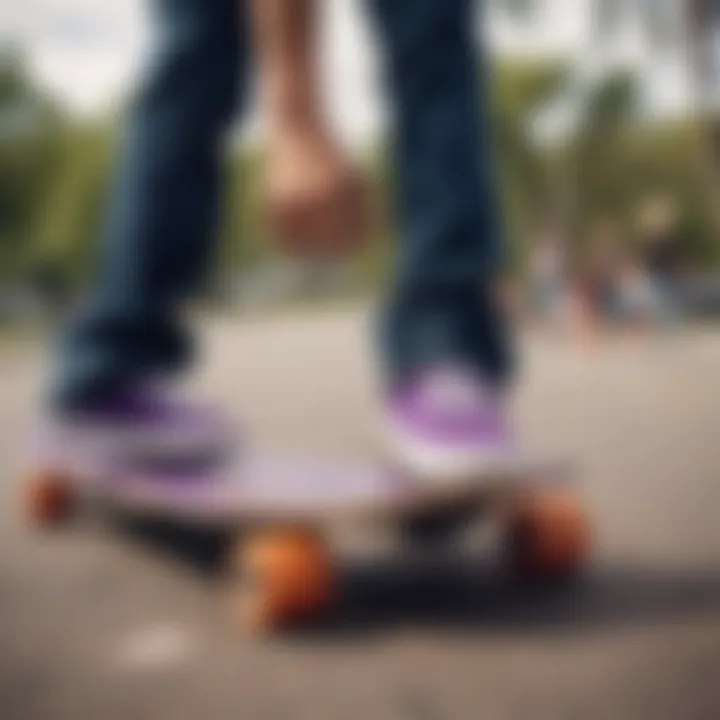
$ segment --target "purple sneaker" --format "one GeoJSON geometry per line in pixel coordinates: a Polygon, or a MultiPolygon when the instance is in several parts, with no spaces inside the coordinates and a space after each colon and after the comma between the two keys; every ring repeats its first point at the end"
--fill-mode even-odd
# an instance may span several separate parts
{"type": "Polygon", "coordinates": [[[64,446],[97,453],[109,452],[124,459],[151,462],[211,461],[224,459],[234,449],[238,437],[227,418],[213,408],[182,401],[166,392],[146,386],[138,386],[131,389],[123,389],[104,396],[73,411],[57,415],[52,421],[51,436],[64,446]]]}
{"type": "Polygon", "coordinates": [[[515,448],[513,437],[499,392],[482,383],[475,374],[454,366],[429,368],[399,385],[389,397],[387,412],[390,438],[395,453],[404,465],[427,480],[448,481],[464,478],[504,462],[515,448]]]}

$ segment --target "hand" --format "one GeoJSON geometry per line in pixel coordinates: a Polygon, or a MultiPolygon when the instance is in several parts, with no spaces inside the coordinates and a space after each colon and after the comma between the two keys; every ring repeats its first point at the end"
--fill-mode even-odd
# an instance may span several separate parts
{"type": "Polygon", "coordinates": [[[270,230],[275,240],[288,254],[309,259],[331,259],[345,256],[358,248],[366,238],[369,216],[366,187],[360,173],[321,131],[294,128],[275,131],[270,141],[265,192],[270,230]]]}

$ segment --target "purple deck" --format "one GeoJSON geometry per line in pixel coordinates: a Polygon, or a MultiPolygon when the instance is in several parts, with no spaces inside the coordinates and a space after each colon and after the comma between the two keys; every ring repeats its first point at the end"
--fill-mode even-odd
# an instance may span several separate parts
{"type": "Polygon", "coordinates": [[[259,456],[236,461],[212,473],[178,472],[164,474],[135,472],[120,476],[108,489],[114,501],[135,508],[217,522],[257,518],[310,518],[344,512],[378,512],[383,508],[391,509],[411,501],[416,492],[415,487],[400,475],[385,467],[338,461],[334,462],[302,458],[259,456]]]}
{"type": "Polygon", "coordinates": [[[258,452],[221,463],[212,470],[178,466],[173,469],[122,464],[113,461],[97,444],[72,441],[62,434],[51,433],[37,437],[33,455],[41,459],[43,465],[63,470],[82,490],[109,502],[132,510],[211,523],[238,522],[256,519],[316,520],[345,513],[368,516],[399,513],[404,509],[430,507],[442,501],[472,501],[496,492],[505,493],[543,483],[565,481],[572,469],[566,461],[531,454],[507,457],[473,476],[449,482],[424,483],[381,462],[357,462],[348,460],[258,452]]]}
{"type": "Polygon", "coordinates": [[[565,480],[570,469],[567,463],[536,457],[515,457],[462,480],[428,485],[381,462],[355,462],[347,460],[261,453],[221,464],[211,471],[177,467],[173,470],[144,469],[121,467],[89,454],[78,453],[76,447],[71,455],[55,456],[54,462],[68,473],[83,489],[111,503],[131,510],[210,523],[240,522],[254,520],[316,520],[343,514],[373,516],[432,506],[441,502],[479,499],[494,492],[504,493],[536,484],[565,480]]]}

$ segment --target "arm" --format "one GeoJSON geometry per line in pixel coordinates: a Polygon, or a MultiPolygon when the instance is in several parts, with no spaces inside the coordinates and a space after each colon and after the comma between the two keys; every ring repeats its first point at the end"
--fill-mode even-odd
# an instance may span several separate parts
{"type": "Polygon", "coordinates": [[[304,256],[324,257],[345,254],[363,239],[367,214],[364,189],[358,173],[339,149],[327,128],[320,105],[316,59],[317,0],[252,0],[252,13],[256,56],[268,131],[268,147],[265,188],[270,225],[274,236],[289,252],[304,256]]]}
{"type": "Polygon", "coordinates": [[[317,13],[317,0],[252,0],[252,8],[256,58],[259,66],[261,86],[271,132],[280,127],[304,127],[308,129],[320,126],[318,93],[315,63],[315,48],[317,13]]]}

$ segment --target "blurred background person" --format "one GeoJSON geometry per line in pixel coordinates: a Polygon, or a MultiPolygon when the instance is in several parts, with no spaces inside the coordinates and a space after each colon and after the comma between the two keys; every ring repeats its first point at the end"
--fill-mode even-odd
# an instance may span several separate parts
{"type": "Polygon", "coordinates": [[[529,265],[531,308],[534,317],[542,326],[558,329],[566,318],[567,305],[569,288],[567,275],[568,265],[566,254],[561,241],[552,231],[549,230],[539,236],[531,248],[529,265]]]}
{"type": "Polygon", "coordinates": [[[644,204],[639,213],[640,248],[641,261],[654,297],[654,314],[659,321],[668,321],[677,316],[681,311],[682,298],[681,289],[686,263],[678,223],[678,212],[674,203],[668,198],[656,198],[644,204]]]}
{"type": "Polygon", "coordinates": [[[596,222],[589,237],[586,251],[581,254],[574,271],[575,298],[574,302],[576,321],[582,336],[591,341],[595,341],[609,325],[618,319],[618,305],[622,260],[621,241],[617,224],[609,217],[596,222]]]}
{"type": "Polygon", "coordinates": [[[662,319],[662,308],[659,297],[651,277],[648,273],[641,259],[629,252],[620,268],[616,289],[615,314],[617,322],[621,329],[644,333],[656,327],[662,319]]]}

